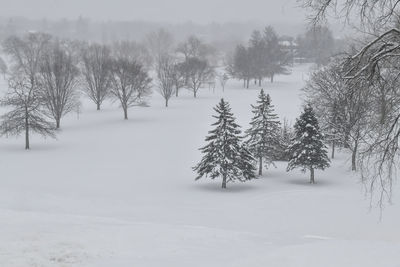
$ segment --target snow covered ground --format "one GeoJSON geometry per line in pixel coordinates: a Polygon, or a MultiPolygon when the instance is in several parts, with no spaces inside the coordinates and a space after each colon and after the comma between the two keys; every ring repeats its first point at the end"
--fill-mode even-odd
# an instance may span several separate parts
{"type": "MultiPolygon", "coordinates": [[[[122,112],[116,105],[108,105],[100,112],[95,111],[95,106],[85,101],[82,115],[71,114],[62,121],[62,130],[57,140],[33,138],[30,151],[24,151],[23,138],[0,138],[0,266],[11,267],[83,266],[98,267],[167,266],[248,267],[269,266],[278,267],[305,266],[309,267],[400,266],[400,211],[397,203],[399,190],[395,190],[394,205],[385,209],[381,221],[377,209],[369,210],[369,202],[357,177],[350,174],[347,154],[341,152],[327,171],[316,173],[317,185],[308,185],[308,174],[297,172],[285,173],[286,163],[278,163],[277,168],[266,171],[264,177],[245,184],[229,184],[226,191],[220,190],[220,181],[194,181],[195,175],[191,169],[201,157],[198,148],[204,145],[204,138],[212,122],[213,108],[222,96],[230,102],[239,123],[246,129],[251,116],[250,106],[256,99],[259,89],[255,87],[249,90],[241,89],[241,82],[229,81],[225,93],[218,88],[214,94],[206,88],[201,90],[198,99],[193,99],[190,93],[182,91],[182,97],[171,99],[169,109],[164,108],[162,98],[155,92],[151,99],[151,107],[130,109],[130,121],[123,121],[122,112]]],[[[274,84],[265,83],[264,89],[270,94],[278,114],[294,122],[301,109],[300,89],[304,83],[309,65],[295,66],[292,76],[278,76],[274,84]]]]}

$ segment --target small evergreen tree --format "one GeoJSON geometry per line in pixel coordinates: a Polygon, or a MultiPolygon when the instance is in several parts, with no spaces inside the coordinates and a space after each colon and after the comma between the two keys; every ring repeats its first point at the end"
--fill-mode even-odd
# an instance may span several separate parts
{"type": "Polygon", "coordinates": [[[310,183],[315,183],[314,174],[314,169],[319,169],[323,170],[331,165],[327,153],[327,149],[323,142],[323,136],[321,132],[314,112],[311,106],[307,105],[305,108],[299,119],[298,118],[294,127],[295,131],[295,136],[289,149],[290,159],[287,169],[287,171],[293,170],[295,168],[301,168],[303,172],[310,169],[310,183]]]}
{"type": "Polygon", "coordinates": [[[216,126],[214,130],[210,131],[208,137],[204,140],[209,143],[200,150],[205,154],[199,164],[193,168],[198,174],[197,180],[205,176],[214,179],[218,177],[222,177],[222,188],[226,188],[226,183],[238,180],[242,182],[255,178],[254,171],[254,167],[252,163],[255,160],[249,151],[241,142],[242,138],[241,135],[240,126],[236,123],[228,103],[223,100],[222,98],[220,102],[214,109],[218,115],[212,116],[218,120],[211,126],[216,126]]]}
{"type": "Polygon", "coordinates": [[[251,127],[246,132],[248,140],[246,142],[250,150],[259,162],[259,175],[262,175],[263,163],[263,159],[266,161],[267,165],[273,164],[273,160],[275,152],[279,143],[279,138],[280,123],[277,116],[274,112],[274,107],[271,103],[270,95],[265,95],[264,90],[261,90],[257,104],[258,105],[252,105],[254,117],[250,123],[251,127]]]}
{"type": "Polygon", "coordinates": [[[291,144],[291,141],[294,135],[293,134],[292,128],[289,124],[286,118],[283,121],[283,125],[280,130],[280,132],[279,143],[275,152],[272,158],[276,161],[289,161],[290,158],[289,153],[289,148],[291,144]]]}

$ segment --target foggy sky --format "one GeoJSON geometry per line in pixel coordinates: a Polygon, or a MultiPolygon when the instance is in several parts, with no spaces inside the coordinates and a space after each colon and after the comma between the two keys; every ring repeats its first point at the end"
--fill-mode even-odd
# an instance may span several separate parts
{"type": "Polygon", "coordinates": [[[191,21],[198,23],[220,22],[243,21],[277,22],[292,23],[300,23],[304,21],[305,17],[305,12],[299,8],[295,0],[140,0],[31,0],[0,0],[0,16],[5,17],[20,16],[37,19],[43,18],[52,19],[57,19],[64,18],[75,19],[80,16],[100,21],[115,20],[142,20],[160,22],[173,22],[171,23],[191,21]]]}

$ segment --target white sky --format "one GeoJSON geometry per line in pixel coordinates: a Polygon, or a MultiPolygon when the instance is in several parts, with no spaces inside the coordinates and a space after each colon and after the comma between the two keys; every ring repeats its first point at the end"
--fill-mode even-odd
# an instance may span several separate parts
{"type": "Polygon", "coordinates": [[[192,21],[198,23],[240,21],[281,22],[292,23],[303,22],[305,18],[305,12],[300,8],[296,0],[140,0],[30,0],[0,0],[0,16],[4,17],[17,16],[22,16],[32,18],[46,18],[50,19],[67,18],[75,18],[81,16],[97,20],[136,20],[178,22],[192,21]]]}

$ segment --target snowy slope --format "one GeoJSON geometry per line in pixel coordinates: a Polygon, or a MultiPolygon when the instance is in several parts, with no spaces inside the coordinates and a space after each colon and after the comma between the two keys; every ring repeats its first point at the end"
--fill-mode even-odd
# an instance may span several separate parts
{"type": "MultiPolygon", "coordinates": [[[[307,175],[299,172],[285,173],[286,163],[278,163],[277,169],[266,171],[264,177],[245,184],[229,184],[226,191],[220,190],[220,181],[194,181],[195,175],[191,169],[201,157],[198,148],[204,145],[204,138],[212,122],[212,109],[222,96],[231,103],[232,109],[242,127],[247,127],[251,116],[250,106],[256,99],[259,89],[242,90],[240,82],[229,81],[225,94],[218,89],[214,94],[206,88],[199,92],[199,99],[193,99],[188,91],[177,99],[172,99],[169,108],[165,109],[161,97],[156,93],[152,96],[151,107],[130,109],[130,121],[123,121],[122,112],[116,105],[108,105],[100,112],[94,111],[94,105],[85,101],[82,115],[71,114],[62,121],[62,130],[57,140],[33,138],[30,152],[23,151],[23,138],[0,138],[0,266],[12,267],[39,266],[88,266],[95,267],[122,266],[207,266],[211,267],[234,266],[305,266],[309,267],[400,266],[400,211],[396,203],[385,210],[381,222],[378,210],[368,211],[369,204],[357,177],[350,174],[347,154],[341,153],[328,171],[316,173],[317,185],[309,185],[307,175]]],[[[265,83],[264,88],[270,95],[279,115],[293,121],[300,111],[300,90],[308,71],[308,66],[295,66],[293,74],[289,76],[279,76],[274,84],[265,83]]]]}

